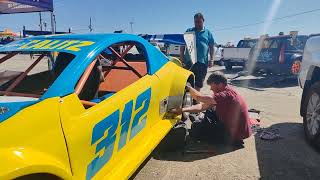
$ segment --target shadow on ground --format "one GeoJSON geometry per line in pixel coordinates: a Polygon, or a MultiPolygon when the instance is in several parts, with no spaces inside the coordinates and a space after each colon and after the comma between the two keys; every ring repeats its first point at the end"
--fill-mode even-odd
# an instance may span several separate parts
{"type": "Polygon", "coordinates": [[[252,90],[263,91],[262,89],[265,88],[284,88],[298,86],[298,81],[297,76],[291,75],[277,75],[269,73],[267,73],[257,72],[251,75],[250,75],[245,71],[244,71],[242,67],[235,67],[231,70],[221,69],[210,71],[208,73],[218,71],[225,73],[229,80],[230,84],[238,87],[242,87],[247,88],[252,90]]]}
{"type": "Polygon", "coordinates": [[[231,74],[235,74],[244,70],[244,68],[242,67],[236,66],[238,67],[233,67],[231,70],[221,69],[209,71],[210,72],[220,71],[227,75],[231,74]]]}
{"type": "Polygon", "coordinates": [[[156,149],[153,153],[152,156],[153,158],[158,160],[173,161],[190,162],[194,161],[208,158],[228,153],[233,152],[242,148],[244,147],[237,147],[237,148],[232,146],[221,144],[216,144],[205,142],[196,141],[190,140],[184,149],[174,152],[167,152],[156,149]]]}
{"type": "Polygon", "coordinates": [[[284,76],[272,75],[269,75],[265,76],[253,76],[253,78],[251,79],[232,79],[230,80],[230,84],[231,84],[238,87],[255,88],[282,88],[293,87],[298,86],[298,82],[297,77],[293,76],[284,76]]]}
{"type": "Polygon", "coordinates": [[[180,149],[176,151],[172,152],[163,151],[158,148],[155,149],[152,153],[140,166],[136,171],[136,172],[128,179],[133,180],[136,176],[151,158],[157,159],[158,160],[169,161],[173,161],[190,162],[194,161],[208,158],[236,151],[244,147],[235,147],[226,145],[203,142],[198,141],[198,142],[189,139],[184,149],[180,149]]]}
{"type": "Polygon", "coordinates": [[[319,153],[309,146],[304,137],[303,127],[301,123],[279,123],[281,124],[276,124],[270,127],[279,131],[282,138],[274,141],[269,141],[261,140],[258,133],[255,135],[255,139],[257,156],[261,178],[259,179],[288,179],[292,180],[297,179],[297,180],[304,179],[320,179],[320,157],[319,153]]]}

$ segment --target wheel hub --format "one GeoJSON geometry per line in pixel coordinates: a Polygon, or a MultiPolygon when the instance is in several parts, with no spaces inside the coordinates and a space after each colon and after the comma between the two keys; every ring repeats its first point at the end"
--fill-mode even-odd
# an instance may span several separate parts
{"type": "Polygon", "coordinates": [[[183,107],[187,107],[192,106],[192,98],[190,92],[186,92],[186,93],[184,98],[183,107]]]}
{"type": "Polygon", "coordinates": [[[320,114],[317,112],[320,112],[320,98],[318,94],[317,93],[313,93],[309,100],[307,108],[307,127],[310,134],[314,136],[319,130],[319,126],[320,114]]]}

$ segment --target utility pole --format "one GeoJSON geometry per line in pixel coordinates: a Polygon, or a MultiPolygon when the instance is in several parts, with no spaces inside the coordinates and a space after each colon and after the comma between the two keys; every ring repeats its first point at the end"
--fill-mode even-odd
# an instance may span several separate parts
{"type": "Polygon", "coordinates": [[[134,25],[133,19],[130,23],[129,21],[131,29],[131,34],[133,34],[133,23],[134,25]]]}
{"type": "Polygon", "coordinates": [[[90,23],[88,27],[89,27],[90,32],[94,31],[93,30],[91,18],[90,16],[90,23]]]}
{"type": "Polygon", "coordinates": [[[44,30],[42,28],[42,17],[41,12],[39,12],[40,24],[39,23],[40,29],[40,31],[44,30]]]}
{"type": "Polygon", "coordinates": [[[51,13],[51,28],[52,34],[55,34],[56,30],[56,20],[55,15],[52,11],[51,13]]]}
{"type": "Polygon", "coordinates": [[[26,28],[27,27],[23,26],[23,33],[22,34],[24,39],[26,37],[25,33],[26,29],[26,28]]]}
{"type": "Polygon", "coordinates": [[[45,29],[46,32],[47,30],[47,22],[45,21],[44,20],[43,25],[45,29]]]}

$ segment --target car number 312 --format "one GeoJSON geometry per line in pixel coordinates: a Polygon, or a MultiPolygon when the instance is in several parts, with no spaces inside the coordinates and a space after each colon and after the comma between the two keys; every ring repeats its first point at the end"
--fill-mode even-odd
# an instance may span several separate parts
{"type": "Polygon", "coordinates": [[[119,125],[121,129],[120,137],[118,144],[118,152],[126,145],[127,141],[128,134],[130,122],[132,121],[132,124],[129,139],[130,140],[136,136],[146,125],[147,116],[147,112],[149,107],[151,95],[151,87],[142,93],[137,97],[134,109],[133,108],[134,100],[130,100],[129,102],[125,104],[125,109],[121,112],[119,108],[101,121],[96,124],[93,129],[92,136],[91,145],[96,145],[96,156],[87,167],[87,172],[86,179],[91,179],[111,158],[114,150],[116,137],[117,136],[116,131],[119,125]],[[97,154],[103,150],[104,148],[104,153],[101,157],[97,154]],[[104,139],[103,136],[107,131],[107,135],[104,139]],[[134,111],[136,116],[132,117],[133,111],[134,111]],[[119,114],[122,113],[121,120],[119,114]],[[142,118],[141,122],[139,120],[142,118]]]}

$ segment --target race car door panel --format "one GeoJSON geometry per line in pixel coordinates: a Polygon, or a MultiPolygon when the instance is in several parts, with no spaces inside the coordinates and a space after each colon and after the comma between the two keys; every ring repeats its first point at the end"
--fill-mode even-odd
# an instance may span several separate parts
{"type": "MultiPolygon", "coordinates": [[[[88,109],[84,109],[77,95],[73,94],[63,98],[61,105],[61,118],[68,148],[72,171],[77,179],[99,179],[106,176],[112,177],[117,175],[118,170],[127,166],[128,167],[133,164],[139,164],[141,160],[135,156],[149,153],[146,148],[152,139],[152,134],[150,127],[149,119],[154,119],[156,118],[153,112],[157,111],[158,105],[152,100],[156,93],[154,86],[158,81],[157,77],[147,75],[128,87],[118,92],[109,98],[88,109]]],[[[135,169],[126,169],[128,175],[135,169]]]]}
{"type": "MultiPolygon", "coordinates": [[[[127,61],[124,59],[127,48],[123,52],[119,46],[123,47],[133,47],[132,43],[128,44],[121,43],[118,47],[112,46],[109,50],[100,54],[95,61],[102,60],[107,64],[104,74],[104,82],[100,83],[98,90],[98,94],[103,93],[104,99],[101,97],[91,100],[93,97],[87,95],[83,97],[76,87],[75,93],[62,98],[60,114],[69,154],[71,166],[75,179],[101,179],[107,177],[111,179],[128,178],[151,151],[150,144],[154,144],[151,128],[152,121],[159,118],[159,114],[152,112],[158,112],[159,104],[157,100],[159,79],[156,75],[143,74],[134,66],[138,63],[127,61]],[[128,71],[133,72],[136,76],[129,78],[128,71]],[[84,102],[94,104],[91,107],[81,104],[84,102]],[[112,92],[110,96],[106,97],[106,93],[112,92]],[[118,73],[123,70],[120,74],[118,73]]],[[[137,49],[125,58],[139,58],[139,63],[141,56],[132,54],[135,52],[142,52],[137,49]]],[[[94,60],[87,68],[93,72],[92,67],[96,67],[94,60]]],[[[89,91],[93,88],[88,88],[87,94],[93,94],[89,91]]],[[[87,70],[85,70],[83,77],[85,77],[87,70]]],[[[81,78],[78,84],[81,82],[81,78]]]]}

